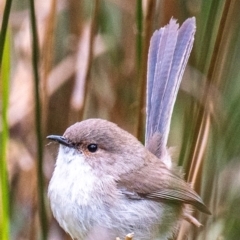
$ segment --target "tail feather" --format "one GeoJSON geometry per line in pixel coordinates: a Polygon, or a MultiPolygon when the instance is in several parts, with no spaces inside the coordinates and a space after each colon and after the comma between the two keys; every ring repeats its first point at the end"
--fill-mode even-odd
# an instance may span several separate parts
{"type": "Polygon", "coordinates": [[[178,30],[179,26],[174,19],[171,19],[168,25],[155,32],[151,39],[149,51],[148,62],[147,87],[147,109],[146,132],[146,145],[156,156],[161,157],[166,148],[167,141],[169,133],[171,118],[174,105],[179,88],[186,65],[193,45],[195,29],[195,18],[188,18],[178,30]],[[158,142],[156,148],[156,138],[158,142]],[[154,143],[154,147],[150,146],[154,143]]]}

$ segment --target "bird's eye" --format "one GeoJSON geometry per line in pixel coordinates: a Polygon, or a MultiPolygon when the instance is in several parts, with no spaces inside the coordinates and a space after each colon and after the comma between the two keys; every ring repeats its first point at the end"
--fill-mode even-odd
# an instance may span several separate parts
{"type": "Polygon", "coordinates": [[[87,147],[88,150],[93,153],[97,151],[98,147],[97,144],[89,144],[87,147]]]}

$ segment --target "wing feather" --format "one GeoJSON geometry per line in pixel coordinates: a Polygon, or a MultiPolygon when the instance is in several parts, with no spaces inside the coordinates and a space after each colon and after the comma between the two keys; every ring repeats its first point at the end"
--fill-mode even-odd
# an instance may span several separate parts
{"type": "Polygon", "coordinates": [[[168,169],[163,162],[162,162],[149,152],[149,156],[146,164],[140,167],[132,173],[125,174],[121,175],[120,179],[122,179],[118,181],[118,186],[121,190],[128,198],[137,200],[142,199],[150,199],[157,202],[166,201],[170,201],[182,204],[184,203],[191,204],[199,210],[210,215],[209,211],[197,193],[192,189],[190,185],[183,180],[180,176],[171,170],[168,169]],[[152,159],[150,163],[148,159],[152,159]]]}

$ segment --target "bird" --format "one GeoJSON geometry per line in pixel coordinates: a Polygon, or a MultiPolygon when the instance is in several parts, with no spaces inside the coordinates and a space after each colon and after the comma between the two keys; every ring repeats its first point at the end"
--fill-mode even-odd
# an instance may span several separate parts
{"type": "Polygon", "coordinates": [[[123,238],[127,234],[133,232],[136,240],[167,240],[175,234],[180,222],[184,218],[198,225],[198,221],[188,214],[187,205],[191,205],[203,213],[211,214],[200,197],[184,179],[178,167],[173,166],[167,146],[167,141],[173,108],[184,70],[192,47],[195,30],[195,18],[189,18],[182,25],[180,29],[175,19],[171,19],[169,24],[154,33],[150,43],[148,61],[147,104],[147,110],[145,146],[135,137],[112,122],[98,118],[87,119],[69,126],[63,135],[48,135],[48,139],[59,143],[59,150],[54,171],[48,189],[48,194],[52,211],[54,216],[60,225],[73,239],[100,240],[111,240],[117,237],[123,238]]]}

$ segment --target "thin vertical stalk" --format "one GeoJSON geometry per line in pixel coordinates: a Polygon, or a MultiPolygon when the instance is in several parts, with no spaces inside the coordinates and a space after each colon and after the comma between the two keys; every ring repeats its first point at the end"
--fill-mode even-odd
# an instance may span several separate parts
{"type": "Polygon", "coordinates": [[[10,64],[10,46],[9,41],[10,43],[9,36],[8,39],[5,43],[7,32],[8,23],[11,7],[12,1],[10,0],[6,2],[3,17],[0,36],[0,75],[2,83],[2,131],[0,135],[1,142],[0,149],[0,154],[1,158],[0,163],[0,191],[1,189],[0,196],[0,230],[1,228],[0,235],[0,239],[5,240],[9,240],[9,187],[8,182],[7,161],[6,154],[7,148],[7,144],[9,136],[8,123],[7,116],[9,93],[9,86],[10,64]],[[1,63],[4,58],[4,64],[1,63]]]}
{"type": "Polygon", "coordinates": [[[223,30],[225,26],[226,20],[230,6],[231,0],[227,0],[224,7],[220,23],[216,40],[207,75],[208,83],[204,86],[206,86],[206,91],[204,91],[203,101],[204,105],[200,110],[198,116],[197,127],[195,136],[195,140],[193,146],[190,159],[192,159],[191,165],[188,177],[188,181],[189,181],[195,184],[197,176],[199,173],[200,166],[203,159],[203,155],[206,143],[203,139],[203,135],[206,140],[206,133],[208,136],[209,130],[208,119],[210,116],[209,110],[212,106],[211,97],[211,92],[208,87],[216,80],[213,76],[216,69],[216,60],[219,53],[219,49],[221,42],[223,38],[223,30]],[[198,166],[198,168],[195,167],[198,166]]]}
{"type": "Polygon", "coordinates": [[[83,119],[86,105],[86,99],[88,90],[89,82],[90,78],[91,70],[93,55],[93,51],[94,41],[96,30],[97,24],[97,20],[99,8],[100,2],[99,4],[99,0],[96,0],[92,2],[94,4],[92,12],[92,18],[90,30],[90,34],[89,41],[90,41],[89,45],[88,58],[86,76],[84,90],[84,94],[83,105],[82,109],[80,111],[79,115],[80,119],[83,119]]]}
{"type": "Polygon", "coordinates": [[[140,70],[142,53],[142,27],[143,15],[142,4],[142,0],[137,0],[136,15],[137,32],[136,37],[136,49],[137,71],[139,74],[140,70]]]}
{"type": "Polygon", "coordinates": [[[5,40],[8,24],[9,17],[11,8],[12,0],[8,0],[7,2],[6,0],[6,3],[4,11],[2,23],[0,37],[0,68],[2,64],[3,53],[4,49],[5,40]]]}
{"type": "Polygon", "coordinates": [[[43,55],[42,62],[42,92],[42,120],[43,128],[42,128],[44,135],[46,132],[46,125],[48,113],[48,99],[49,101],[48,95],[47,80],[53,64],[54,41],[54,34],[56,22],[56,18],[57,0],[52,0],[50,10],[46,20],[46,27],[44,33],[44,37],[42,51],[42,57],[43,55]]]}
{"type": "Polygon", "coordinates": [[[9,33],[6,40],[3,55],[3,63],[1,66],[2,93],[2,131],[0,135],[1,142],[0,151],[1,160],[0,161],[0,184],[1,194],[0,192],[1,198],[0,203],[1,207],[0,212],[0,239],[5,240],[9,239],[9,186],[8,182],[7,161],[7,145],[9,137],[9,129],[7,117],[8,108],[9,92],[10,65],[10,42],[9,33]]]}
{"type": "MultiPolygon", "coordinates": [[[[199,187],[200,176],[202,169],[202,164],[206,150],[211,126],[211,111],[213,111],[214,105],[212,98],[211,90],[212,89],[208,87],[214,85],[215,83],[215,87],[218,87],[217,80],[215,76],[218,67],[217,63],[218,63],[217,59],[219,55],[220,46],[224,37],[223,33],[226,26],[226,18],[228,17],[231,0],[226,0],[222,14],[220,24],[218,30],[216,39],[207,74],[207,81],[205,84],[205,89],[202,100],[203,106],[199,110],[196,123],[196,129],[194,133],[194,137],[192,146],[190,154],[191,163],[187,178],[189,183],[190,182],[193,184],[194,188],[199,187]]],[[[178,234],[177,240],[184,239],[187,231],[187,225],[182,224],[178,234]]],[[[194,240],[197,236],[196,230],[193,237],[194,240]]],[[[211,198],[208,196],[208,200],[211,198]]],[[[210,189],[212,189],[209,185],[210,189]]]]}
{"type": "Polygon", "coordinates": [[[30,0],[30,17],[31,21],[32,41],[32,59],[34,79],[35,101],[35,122],[36,126],[37,148],[37,159],[38,164],[37,168],[38,182],[38,198],[39,212],[40,222],[42,233],[42,239],[47,239],[47,220],[45,204],[44,193],[44,186],[43,163],[43,149],[42,140],[41,117],[41,106],[39,88],[39,81],[40,83],[38,66],[39,58],[39,50],[37,30],[36,19],[35,15],[34,0],[30,0]]]}
{"type": "Polygon", "coordinates": [[[138,91],[139,102],[137,116],[136,135],[139,140],[143,137],[143,122],[144,116],[142,112],[143,106],[144,108],[146,90],[146,86],[147,68],[147,62],[148,50],[150,42],[151,34],[151,27],[153,20],[156,1],[152,0],[147,1],[147,11],[146,16],[144,20],[144,36],[143,47],[141,65],[140,72],[139,87],[138,91]]]}

